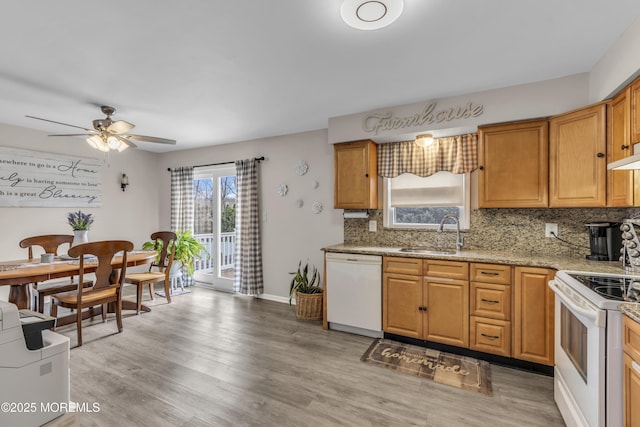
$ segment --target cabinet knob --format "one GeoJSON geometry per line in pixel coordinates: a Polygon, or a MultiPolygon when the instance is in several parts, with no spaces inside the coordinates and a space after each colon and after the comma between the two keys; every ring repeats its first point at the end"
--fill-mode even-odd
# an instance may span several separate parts
{"type": "Polygon", "coordinates": [[[366,172],[365,177],[367,177],[368,179],[369,175],[368,172],[367,174],[366,172]]]}
{"type": "Polygon", "coordinates": [[[604,157],[605,155],[602,153],[597,153],[597,157],[600,158],[604,157]]]}
{"type": "Polygon", "coordinates": [[[478,169],[480,170],[484,170],[484,166],[479,166],[478,169]]]}
{"type": "Polygon", "coordinates": [[[628,149],[631,147],[628,145],[621,145],[621,149],[624,150],[628,149]]]}

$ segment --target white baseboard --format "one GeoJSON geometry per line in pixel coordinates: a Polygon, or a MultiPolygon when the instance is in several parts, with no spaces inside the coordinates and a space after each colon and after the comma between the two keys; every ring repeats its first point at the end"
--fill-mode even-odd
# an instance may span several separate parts
{"type": "MultiPolygon", "coordinates": [[[[267,294],[262,294],[258,295],[258,298],[273,301],[284,303],[289,303],[289,297],[284,297],[275,295],[267,294]]],[[[291,305],[295,305],[295,300],[293,300],[291,305]]]]}

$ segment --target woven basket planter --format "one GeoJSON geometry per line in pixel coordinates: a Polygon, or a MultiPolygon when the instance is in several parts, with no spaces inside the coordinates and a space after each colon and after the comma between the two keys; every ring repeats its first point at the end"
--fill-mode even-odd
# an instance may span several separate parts
{"type": "Polygon", "coordinates": [[[302,320],[323,320],[323,293],[310,294],[300,293],[296,291],[296,318],[302,320]]]}

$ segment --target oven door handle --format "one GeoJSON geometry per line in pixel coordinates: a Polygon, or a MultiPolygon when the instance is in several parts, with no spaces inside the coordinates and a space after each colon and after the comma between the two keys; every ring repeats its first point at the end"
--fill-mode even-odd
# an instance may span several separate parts
{"type": "Polygon", "coordinates": [[[576,301],[572,295],[565,293],[563,289],[557,285],[556,280],[551,280],[548,284],[549,286],[560,300],[572,311],[581,315],[586,318],[597,326],[602,328],[606,326],[606,321],[605,312],[594,307],[587,306],[586,302],[581,304],[581,301],[576,301]]]}

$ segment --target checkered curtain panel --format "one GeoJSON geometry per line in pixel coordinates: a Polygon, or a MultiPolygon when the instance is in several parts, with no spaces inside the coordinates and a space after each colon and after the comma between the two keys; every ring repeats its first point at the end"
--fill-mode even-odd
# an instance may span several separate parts
{"type": "Polygon", "coordinates": [[[405,173],[409,173],[423,177],[429,176],[440,171],[446,171],[457,174],[461,174],[473,171],[477,168],[477,133],[435,139],[429,147],[423,147],[412,141],[377,144],[378,162],[378,175],[389,178],[393,178],[405,173]]]}
{"type": "MultiPolygon", "coordinates": [[[[194,196],[193,167],[180,167],[171,170],[171,230],[176,231],[185,231],[189,230],[193,232],[194,222],[194,196]]],[[[183,285],[187,286],[191,286],[194,281],[192,276],[184,274],[183,281],[183,285]]]]}
{"type": "Polygon", "coordinates": [[[236,224],[235,271],[234,292],[250,295],[260,295],[263,291],[263,279],[261,249],[259,205],[258,195],[258,167],[259,161],[254,159],[236,160],[237,197],[236,224]]]}
{"type": "Polygon", "coordinates": [[[171,170],[171,230],[176,231],[193,231],[194,223],[194,198],[193,167],[180,167],[171,170]]]}

